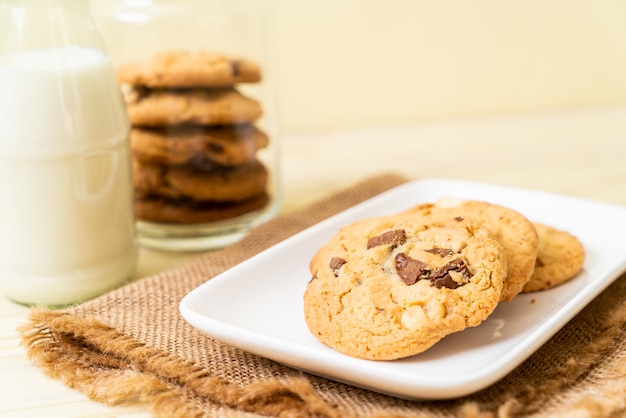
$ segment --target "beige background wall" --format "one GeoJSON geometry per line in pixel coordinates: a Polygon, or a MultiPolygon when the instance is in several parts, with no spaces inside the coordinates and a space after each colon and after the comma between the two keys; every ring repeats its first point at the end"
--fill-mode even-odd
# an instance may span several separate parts
{"type": "Polygon", "coordinates": [[[425,119],[459,117],[626,101],[626,0],[338,0],[332,1],[278,0],[281,99],[284,125],[289,130],[312,130],[356,125],[401,124],[425,119]]]}
{"type": "MultiPolygon", "coordinates": [[[[626,0],[275,0],[274,5],[279,99],[282,127],[285,134],[413,123],[428,120],[479,116],[621,102],[626,102],[626,0]]],[[[163,40],[179,35],[185,30],[178,25],[160,34],[163,40]]],[[[92,0],[97,14],[114,3],[110,0],[92,0]]],[[[168,3],[180,5],[185,1],[147,0],[139,3],[168,3]]],[[[257,4],[265,0],[249,0],[257,4]]]]}

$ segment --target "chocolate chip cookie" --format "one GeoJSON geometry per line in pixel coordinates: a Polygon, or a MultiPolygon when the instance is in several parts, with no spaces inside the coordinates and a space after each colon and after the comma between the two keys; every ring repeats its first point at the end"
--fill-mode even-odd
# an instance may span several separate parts
{"type": "Polygon", "coordinates": [[[585,258],[585,250],[581,242],[573,235],[567,232],[553,227],[538,223],[533,223],[536,229],[539,237],[539,246],[534,270],[529,280],[523,288],[523,292],[530,292],[549,289],[567,281],[574,277],[582,268],[585,258]]]}
{"type": "Polygon", "coordinates": [[[150,128],[134,127],[131,131],[131,146],[135,158],[143,163],[150,164],[174,165],[195,164],[205,161],[224,166],[233,166],[244,165],[254,160],[257,152],[268,145],[268,136],[254,125],[248,124],[231,125],[206,126],[196,125],[178,125],[166,127],[150,128]]]}
{"type": "Polygon", "coordinates": [[[253,83],[261,80],[261,72],[259,66],[253,61],[239,57],[230,57],[223,54],[200,50],[195,51],[166,51],[160,52],[144,61],[127,63],[118,68],[117,74],[120,81],[125,84],[140,85],[155,88],[170,88],[219,87],[230,86],[240,83],[253,83]]]}
{"type": "Polygon", "coordinates": [[[133,158],[133,176],[134,186],[138,196],[157,196],[177,200],[183,198],[187,198],[199,201],[242,201],[261,194],[265,192],[268,178],[268,172],[264,165],[257,160],[247,164],[234,167],[228,167],[218,166],[198,167],[186,165],[182,166],[169,166],[144,164],[133,158]]]}
{"type": "Polygon", "coordinates": [[[265,192],[241,201],[195,201],[191,199],[169,199],[157,196],[140,196],[135,201],[135,210],[138,218],[146,221],[173,224],[194,224],[221,221],[244,215],[266,206],[270,200],[269,195],[265,192]]]}
{"type": "Polygon", "coordinates": [[[390,360],[414,355],[423,352],[445,336],[481,324],[499,303],[507,268],[503,248],[487,229],[470,220],[446,215],[426,217],[402,214],[358,221],[343,228],[315,254],[310,265],[312,277],[304,294],[304,312],[307,325],[312,334],[323,343],[345,354],[363,359],[390,360]]]}
{"type": "Polygon", "coordinates": [[[131,124],[138,126],[164,126],[184,124],[209,125],[221,125],[251,123],[257,120],[262,114],[262,109],[258,101],[244,95],[234,88],[208,89],[160,89],[154,90],[141,87],[135,87],[125,91],[125,99],[131,124]]]}

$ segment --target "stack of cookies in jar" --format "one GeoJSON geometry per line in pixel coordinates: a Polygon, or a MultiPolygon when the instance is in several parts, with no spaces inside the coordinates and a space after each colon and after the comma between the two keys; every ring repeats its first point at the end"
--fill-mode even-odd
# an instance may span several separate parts
{"type": "Polygon", "coordinates": [[[258,83],[261,79],[261,68],[252,61],[204,51],[169,51],[156,54],[146,61],[127,63],[118,68],[118,77],[123,89],[132,130],[130,138],[133,157],[133,180],[135,192],[135,208],[137,220],[170,224],[193,224],[227,220],[261,209],[268,204],[268,170],[258,158],[258,151],[268,146],[268,136],[255,124],[262,115],[263,109],[258,101],[242,93],[239,88],[242,83],[258,83]]]}

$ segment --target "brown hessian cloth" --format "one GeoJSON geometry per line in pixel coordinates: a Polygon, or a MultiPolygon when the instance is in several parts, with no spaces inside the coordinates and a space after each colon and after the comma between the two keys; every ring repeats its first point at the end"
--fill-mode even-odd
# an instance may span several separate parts
{"type": "Polygon", "coordinates": [[[251,231],[243,240],[224,249],[202,254],[182,266],[129,284],[93,300],[63,310],[33,309],[27,324],[19,329],[31,360],[48,375],[84,393],[91,399],[107,404],[144,403],[156,417],[323,417],[341,418],[362,417],[452,417],[476,418],[497,417],[626,417],[626,274],[622,276],[526,361],[497,383],[479,392],[463,398],[441,401],[406,401],[372,392],[304,373],[218,342],[195,330],[184,321],[178,310],[179,301],[189,292],[207,280],[295,233],[355,204],[408,180],[393,174],[380,174],[301,210],[281,215],[251,231]]]}

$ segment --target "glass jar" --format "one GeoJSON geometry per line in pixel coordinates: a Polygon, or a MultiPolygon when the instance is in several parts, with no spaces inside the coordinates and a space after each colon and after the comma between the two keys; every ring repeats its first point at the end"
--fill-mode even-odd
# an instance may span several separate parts
{"type": "Polygon", "coordinates": [[[153,249],[177,251],[194,251],[218,248],[238,241],[253,227],[278,213],[281,200],[278,121],[275,86],[274,42],[272,38],[272,8],[267,0],[192,0],[183,2],[172,0],[92,0],[95,16],[115,63],[125,96],[132,126],[131,135],[136,214],[140,244],[153,249]]]}
{"type": "Polygon", "coordinates": [[[137,254],[129,143],[129,123],[112,62],[106,52],[91,16],[88,0],[0,0],[0,24],[3,34],[0,40],[0,194],[0,288],[8,298],[23,304],[66,305],[92,298],[123,283],[133,275],[137,254]]]}

